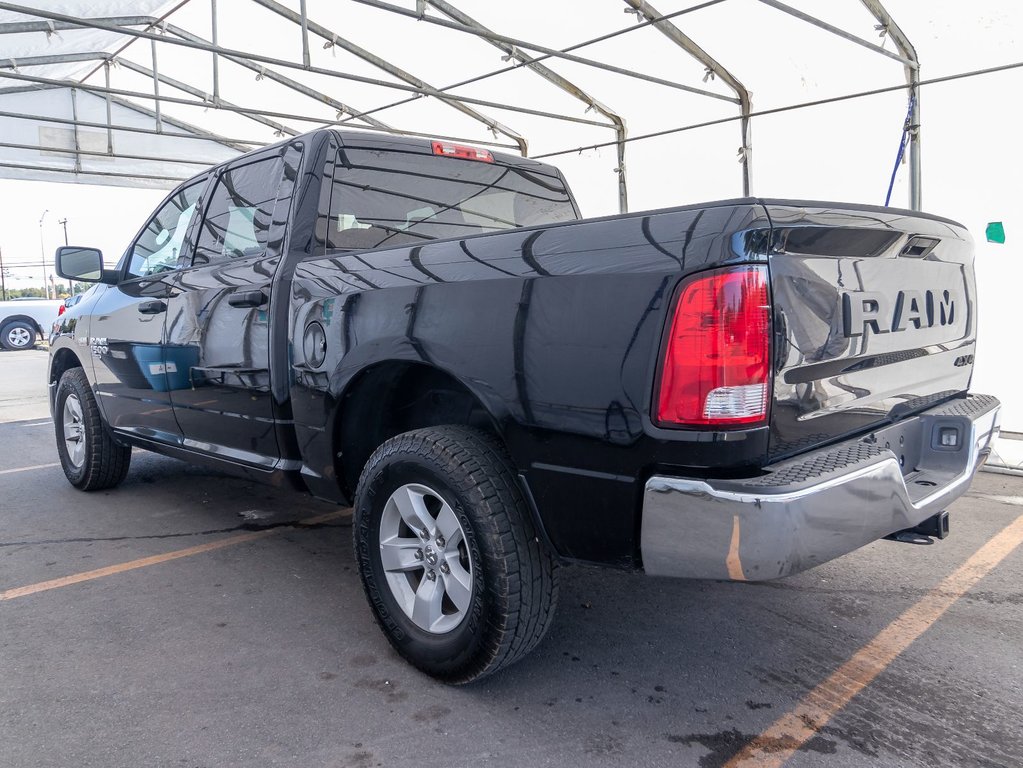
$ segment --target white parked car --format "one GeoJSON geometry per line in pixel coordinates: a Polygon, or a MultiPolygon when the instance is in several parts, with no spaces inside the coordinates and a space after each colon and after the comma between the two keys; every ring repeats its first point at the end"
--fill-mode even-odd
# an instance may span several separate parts
{"type": "Polygon", "coordinates": [[[60,300],[55,300],[23,298],[0,302],[0,346],[7,350],[32,349],[39,338],[44,336],[44,329],[48,332],[60,309],[65,303],[60,300]]]}

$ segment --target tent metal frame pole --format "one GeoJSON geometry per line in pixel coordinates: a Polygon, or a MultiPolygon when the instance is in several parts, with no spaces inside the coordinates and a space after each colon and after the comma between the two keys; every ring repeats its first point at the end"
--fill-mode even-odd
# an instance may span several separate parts
{"type": "Polygon", "coordinates": [[[752,166],[751,121],[752,103],[750,91],[728,70],[694,41],[684,33],[671,21],[662,20],[662,14],[645,0],[624,0],[626,4],[652,24],[670,40],[703,65],[708,72],[719,78],[735,93],[739,103],[741,116],[740,125],[742,143],[739,150],[739,156],[742,166],[742,180],[743,196],[750,196],[752,188],[752,166]]]}
{"type": "MultiPolygon", "coordinates": [[[[564,47],[560,52],[567,53],[592,45],[651,26],[651,22],[641,21],[634,25],[620,29],[564,47]]],[[[443,92],[448,92],[458,88],[511,72],[526,65],[521,62],[514,65],[493,70],[450,84],[439,89],[443,92]]],[[[667,20],[692,13],[727,1],[728,0],[704,0],[694,5],[665,15],[662,19],[667,20]]],[[[373,108],[360,114],[376,114],[386,110],[406,105],[414,101],[415,97],[399,100],[373,108]]],[[[528,58],[530,62],[540,63],[554,56],[542,53],[528,58]]],[[[425,14],[426,0],[416,0],[422,8],[421,14],[425,14]]],[[[724,96],[725,101],[737,101],[730,97],[724,96]]],[[[342,123],[348,123],[352,118],[346,118],[342,123]]]]}
{"type": "MultiPolygon", "coordinates": [[[[68,28],[95,28],[139,39],[152,39],[172,45],[219,54],[255,71],[261,71],[259,64],[267,64],[305,71],[347,81],[363,83],[425,96],[432,95],[429,89],[408,84],[391,82],[369,77],[313,66],[306,68],[298,63],[259,54],[214,46],[197,36],[171,24],[167,24],[153,17],[146,17],[146,24],[157,23],[161,29],[173,35],[158,35],[150,32],[99,23],[94,19],[79,19],[49,11],[0,1],[0,9],[37,16],[73,25],[68,28]]],[[[448,100],[530,114],[578,123],[605,126],[607,124],[566,115],[561,115],[499,102],[442,94],[448,100]]],[[[358,109],[345,108],[345,112],[356,116],[360,114],[358,109]]],[[[262,72],[268,78],[274,77],[263,67],[262,72]]],[[[324,102],[324,96],[317,94],[316,98],[324,102]]],[[[44,23],[38,31],[47,29],[44,23]]],[[[373,119],[366,117],[367,123],[373,119]]]]}
{"type": "MultiPolygon", "coordinates": [[[[34,151],[45,153],[68,154],[110,159],[106,152],[96,151],[83,149],[77,146],[73,149],[65,147],[51,147],[9,142],[0,142],[0,148],[19,150],[34,151]]],[[[164,162],[185,165],[194,165],[202,167],[209,167],[209,162],[199,160],[135,154],[122,154],[118,153],[117,158],[133,160],[164,162]]],[[[82,172],[80,166],[77,171],[82,172]]],[[[92,171],[83,171],[87,173],[92,171]]]]}
{"type": "MultiPolygon", "coordinates": [[[[309,30],[329,43],[346,51],[380,69],[394,77],[414,86],[484,125],[494,134],[501,133],[516,142],[522,155],[528,156],[528,142],[524,136],[493,118],[482,113],[465,103],[461,98],[443,94],[425,81],[366,49],[359,46],[317,22],[305,18],[305,23],[309,30]]],[[[303,24],[303,18],[290,9],[273,0],[250,0],[255,3],[294,23],[303,24]]]]}
{"type": "MultiPolygon", "coordinates": [[[[358,110],[323,94],[288,77],[260,65],[251,60],[246,59],[244,55],[238,56],[223,54],[225,58],[262,76],[275,81],[309,97],[333,107],[339,112],[344,112],[377,128],[393,132],[397,129],[372,117],[361,117],[358,110]]],[[[554,119],[597,126],[605,126],[602,122],[523,107],[513,106],[501,103],[472,99],[473,103],[554,119]]],[[[188,40],[202,40],[173,25],[168,25],[168,32],[188,40]]],[[[341,77],[348,77],[335,71],[334,75],[341,77]]],[[[297,66],[292,63],[287,66],[297,66]]],[[[395,87],[399,84],[390,84],[395,87]]]]}
{"type": "MultiPolygon", "coordinates": [[[[720,100],[735,101],[732,97],[665,79],[615,66],[598,60],[578,56],[517,38],[496,34],[491,35],[493,40],[525,49],[542,53],[554,57],[632,78],[720,100]]],[[[417,12],[379,0],[352,0],[355,2],[399,15],[411,17],[419,20],[465,33],[476,35],[476,31],[458,23],[428,15],[420,16],[417,12]]]]}
{"type": "Polygon", "coordinates": [[[153,85],[154,104],[156,116],[156,121],[157,133],[162,133],[163,128],[161,114],[161,101],[159,89],[159,80],[156,41],[151,39],[151,54],[152,68],[151,77],[153,85]]]}
{"type": "Polygon", "coordinates": [[[109,90],[111,86],[111,79],[110,74],[111,64],[110,60],[106,60],[103,67],[105,85],[108,90],[104,97],[105,105],[107,148],[107,153],[112,157],[114,153],[113,147],[112,120],[112,109],[111,94],[109,90]]]}
{"type": "MultiPolygon", "coordinates": [[[[212,87],[214,100],[219,100],[220,96],[219,69],[219,60],[217,52],[215,50],[212,54],[212,87]]],[[[217,0],[210,0],[211,4],[211,42],[216,48],[218,45],[218,21],[217,0]]]]}
{"type": "Polygon", "coordinates": [[[507,56],[521,62],[549,82],[578,99],[610,120],[616,134],[618,164],[615,170],[618,175],[619,212],[624,213],[628,212],[628,201],[625,168],[625,141],[628,136],[624,118],[600,102],[577,85],[539,62],[534,62],[514,46],[495,39],[492,31],[470,16],[444,0],[424,0],[444,14],[466,27],[477,30],[478,36],[505,52],[507,56]]]}
{"type": "MultiPolygon", "coordinates": [[[[218,136],[196,128],[197,133],[172,132],[165,130],[161,135],[173,138],[207,141],[222,144],[241,153],[256,147],[266,146],[269,142],[246,139],[233,139],[218,136]]],[[[87,121],[78,121],[78,125],[84,128],[94,128],[104,130],[109,127],[112,131],[117,131],[150,135],[157,135],[154,129],[132,126],[128,126],[87,121]]],[[[25,113],[0,111],[0,118],[34,120],[62,125],[74,125],[75,121],[71,119],[25,113]]],[[[151,110],[146,110],[138,105],[122,102],[116,99],[111,99],[116,103],[152,116],[151,110]]],[[[85,91],[85,86],[74,84],[79,88],[85,91]]]]}
{"type": "Polygon", "coordinates": [[[860,0],[878,22],[883,34],[890,36],[900,53],[895,53],[832,25],[818,18],[787,5],[779,0],[758,0],[763,4],[799,19],[811,25],[903,64],[907,82],[909,86],[911,105],[908,130],[909,134],[909,156],[910,176],[909,207],[913,210],[922,210],[922,185],[920,131],[920,63],[915,47],[893,19],[880,0],[860,0]]]}
{"type": "MultiPolygon", "coordinates": [[[[624,147],[629,140],[623,118],[574,83],[539,62],[550,57],[738,105],[742,140],[743,194],[752,193],[751,94],[740,81],[670,20],[674,17],[724,2],[712,0],[664,16],[645,0],[623,0],[644,22],[636,27],[654,26],[732,90],[734,97],[569,53],[594,41],[588,41],[559,50],[493,31],[444,0],[416,0],[414,10],[383,0],[353,0],[363,5],[467,34],[496,46],[517,64],[440,89],[308,18],[308,0],[297,0],[298,12],[276,0],[249,0],[298,26],[301,32],[302,63],[219,45],[218,0],[210,0],[212,43],[166,20],[191,0],[180,0],[159,17],[130,15],[84,18],[0,0],[0,9],[24,15],[34,20],[0,23],[0,35],[96,28],[128,39],[114,51],[101,54],[80,53],[33,57],[0,65],[0,77],[37,83],[35,89],[52,87],[71,88],[73,120],[0,112],[0,116],[40,120],[74,127],[76,167],[81,167],[81,150],[78,127],[102,127],[107,133],[107,155],[114,156],[114,130],[212,141],[240,152],[267,142],[227,139],[164,114],[164,103],[224,109],[272,128],[280,135],[298,133],[274,118],[416,136],[434,135],[394,128],[370,115],[429,95],[492,130],[496,142],[451,139],[529,152],[525,137],[475,108],[482,107],[613,129],[618,153],[619,210],[628,210],[624,147]],[[450,93],[454,88],[525,66],[597,112],[605,120],[595,120],[450,93]],[[221,100],[219,66],[221,57],[257,73],[257,80],[265,78],[337,110],[336,120],[244,108],[221,100]],[[270,68],[284,68],[406,93],[410,98],[362,112],[270,68]],[[157,42],[210,53],[213,64],[212,94],[159,73],[157,42]],[[374,66],[398,82],[312,65],[310,49],[310,33],[374,66]],[[95,60],[102,62],[78,80],[55,80],[22,75],[17,69],[28,61],[37,65],[95,60]],[[152,94],[115,89],[111,85],[112,62],[152,79],[152,94]],[[77,89],[106,97],[106,124],[78,121],[77,89]],[[155,131],[112,124],[114,102],[155,119],[155,131]],[[116,57],[137,40],[150,40],[151,68],[116,57]],[[200,102],[161,93],[161,85],[198,98],[200,102]],[[153,111],[117,96],[153,101],[153,111]],[[87,81],[104,68],[104,86],[91,85],[87,81]],[[515,145],[497,143],[498,133],[510,138],[515,145]],[[444,16],[427,14],[430,5],[444,16]],[[166,130],[167,125],[188,133],[166,130]]],[[[920,65],[915,47],[884,6],[884,0],[860,0],[895,46],[897,53],[791,6],[782,0],[757,0],[764,5],[903,65],[911,104],[905,128],[908,150],[910,207],[918,211],[922,205],[920,65]]],[[[599,37],[597,41],[630,31],[624,29],[599,37]]],[[[21,88],[4,88],[2,93],[21,92],[21,88]]]]}
{"type": "Polygon", "coordinates": [[[308,33],[308,25],[307,0],[300,0],[300,8],[302,44],[303,63],[305,67],[309,67],[311,63],[308,33]]]}
{"type": "Polygon", "coordinates": [[[895,53],[826,22],[818,18],[790,6],[778,0],[758,0],[762,3],[799,19],[821,29],[882,55],[902,63],[907,66],[916,67],[917,63],[913,58],[895,53]]]}
{"type": "MultiPolygon", "coordinates": [[[[207,93],[160,74],[160,81],[172,87],[181,89],[198,97],[200,101],[160,94],[163,102],[187,106],[218,109],[247,117],[274,128],[279,125],[283,132],[296,135],[302,133],[267,118],[276,117],[329,126],[340,125],[339,121],[323,123],[323,117],[242,107],[223,100],[214,104],[207,93]]],[[[90,93],[118,96],[152,101],[154,97],[150,93],[101,86],[73,81],[64,81],[12,72],[0,75],[4,78],[29,82],[47,88],[66,88],[75,87],[90,93]]],[[[434,133],[427,133],[394,127],[379,129],[361,125],[347,126],[355,130],[421,137],[513,150],[517,149],[517,145],[434,133]]],[[[118,59],[117,63],[123,67],[147,77],[152,73],[144,66],[124,59],[118,59]]],[[[11,64],[0,63],[0,71],[11,64]]],[[[114,130],[128,130],[124,127],[113,126],[114,130]]],[[[244,143],[253,143],[245,139],[244,143]]],[[[139,105],[132,103],[133,108],[139,105]]]]}
{"type": "Polygon", "coordinates": [[[910,172],[909,205],[911,210],[922,211],[921,109],[920,105],[921,89],[920,63],[915,47],[904,32],[893,19],[880,0],[860,0],[863,4],[874,16],[905,58],[909,60],[904,69],[910,92],[911,106],[909,118],[909,168],[910,172]]]}
{"type": "MultiPolygon", "coordinates": [[[[215,52],[226,58],[245,60],[249,64],[267,64],[306,71],[342,80],[378,86],[384,88],[418,94],[422,96],[431,95],[427,89],[407,84],[399,83],[313,66],[305,68],[301,64],[260,54],[215,46],[188,32],[168,23],[165,29],[176,37],[158,35],[150,32],[100,23],[93,19],[79,19],[49,11],[0,1],[0,9],[70,23],[75,28],[93,28],[140,39],[154,39],[171,45],[209,52],[215,52]]],[[[446,95],[451,100],[515,111],[525,111],[522,107],[459,96],[446,95]]],[[[163,22],[148,16],[146,24],[157,23],[164,29],[163,22]]],[[[352,114],[359,114],[358,110],[344,110],[352,114]]],[[[44,23],[39,31],[47,29],[44,23]]],[[[565,116],[557,116],[561,119],[570,119],[565,116]]]]}
{"type": "MultiPolygon", "coordinates": [[[[273,128],[278,135],[298,135],[300,132],[271,119],[266,110],[245,110],[232,103],[200,89],[165,75],[155,73],[144,66],[130,60],[121,58],[117,60],[118,65],[123,68],[147,77],[156,77],[162,83],[183,92],[188,93],[200,99],[204,105],[232,112],[248,118],[268,127],[273,128]]],[[[130,92],[123,92],[119,95],[129,96],[130,92]]],[[[170,101],[170,97],[162,96],[164,100],[170,101]]],[[[298,119],[297,116],[289,115],[293,119],[298,119]]]]}
{"type": "MultiPolygon", "coordinates": [[[[86,20],[52,20],[48,22],[33,21],[0,23],[0,35],[7,34],[18,34],[38,32],[52,32],[74,30],[87,26],[87,22],[96,22],[109,26],[150,26],[157,18],[150,16],[115,16],[113,17],[98,17],[86,20]]],[[[29,15],[40,16],[35,9],[25,9],[29,15]]]]}
{"type": "MultiPolygon", "coordinates": [[[[273,81],[296,92],[332,107],[336,110],[354,114],[356,110],[342,102],[319,92],[287,76],[256,63],[245,55],[231,55],[221,54],[225,58],[233,63],[256,73],[259,78],[265,78],[273,81]]],[[[174,25],[167,25],[167,31],[185,41],[210,45],[215,48],[214,56],[219,47],[206,41],[202,38],[174,25]]],[[[362,121],[369,125],[386,130],[392,130],[390,125],[374,118],[367,118],[362,121]]]]}
{"type": "Polygon", "coordinates": [[[183,181],[185,177],[175,177],[133,173],[105,171],[83,171],[77,172],[72,169],[52,167],[38,165],[11,163],[3,160],[0,164],[0,168],[70,174],[75,175],[132,179],[146,179],[171,182],[175,185],[183,181]]]}
{"type": "Polygon", "coordinates": [[[73,131],[74,145],[74,156],[75,172],[81,172],[81,145],[79,131],[80,127],[78,115],[77,100],[77,88],[71,88],[70,93],[72,109],[72,117],[74,121],[73,131]]]}
{"type": "MultiPolygon", "coordinates": [[[[105,52],[74,54],[75,61],[104,60],[104,86],[100,87],[83,82],[58,80],[15,73],[6,73],[1,76],[9,79],[22,80],[60,88],[74,85],[90,92],[168,102],[193,106],[214,107],[242,115],[273,129],[281,134],[297,135],[301,133],[265,116],[275,114],[292,119],[303,119],[313,123],[320,119],[285,113],[274,113],[261,110],[239,108],[230,102],[216,99],[213,95],[163,74],[156,73],[151,69],[129,59],[116,58],[105,52]],[[197,97],[201,102],[179,99],[157,92],[153,97],[148,94],[111,87],[109,72],[112,63],[148,78],[156,78],[159,82],[197,97]]],[[[60,63],[61,55],[21,59],[18,63],[18,67],[60,63]]],[[[0,70],[11,67],[10,63],[0,62],[0,70]]],[[[111,122],[109,113],[106,119],[111,122]]]]}

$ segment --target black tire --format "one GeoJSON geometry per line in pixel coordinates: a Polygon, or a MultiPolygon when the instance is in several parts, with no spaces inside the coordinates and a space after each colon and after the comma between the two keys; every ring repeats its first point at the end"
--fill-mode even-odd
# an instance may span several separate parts
{"type": "Polygon", "coordinates": [[[500,443],[483,432],[459,426],[441,426],[404,433],[385,442],[374,452],[363,470],[356,495],[354,529],[355,549],[364,588],[378,623],[398,653],[423,672],[450,684],[464,684],[507,667],[529,653],[543,638],[552,622],[558,595],[558,564],[539,537],[506,453],[500,443]],[[422,484],[434,490],[456,515],[467,546],[464,555],[471,564],[471,599],[460,624],[440,635],[422,629],[404,612],[387,581],[382,561],[380,531],[384,509],[393,493],[410,484],[422,484]]]}
{"type": "Polygon", "coordinates": [[[54,421],[58,453],[66,477],[73,486],[85,492],[112,488],[121,483],[127,474],[130,465],[131,449],[117,444],[110,435],[102,421],[98,406],[85,373],[82,368],[71,368],[62,375],[55,396],[54,421]],[[65,406],[70,397],[80,406],[81,418],[80,441],[83,450],[77,463],[68,448],[68,437],[74,444],[78,442],[71,433],[75,428],[68,429],[65,425],[65,406]]]}
{"type": "Polygon", "coordinates": [[[13,321],[5,325],[0,331],[0,343],[5,349],[14,351],[34,348],[37,337],[36,328],[31,324],[24,321],[13,321]]]}

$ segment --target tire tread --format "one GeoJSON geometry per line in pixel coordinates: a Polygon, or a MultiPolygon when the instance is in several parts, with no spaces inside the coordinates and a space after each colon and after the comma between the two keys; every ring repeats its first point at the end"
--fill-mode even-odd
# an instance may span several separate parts
{"type": "Polygon", "coordinates": [[[61,378],[54,413],[54,420],[61,462],[69,481],[77,488],[84,491],[104,490],[117,486],[125,479],[130,466],[131,448],[115,443],[104,423],[87,377],[82,367],[75,367],[66,371],[61,378]],[[71,389],[78,397],[82,407],[87,443],[85,466],[80,478],[69,464],[62,446],[61,417],[62,402],[61,390],[65,388],[71,389]]]}
{"type": "Polygon", "coordinates": [[[550,627],[556,610],[559,588],[559,564],[539,537],[505,449],[497,439],[482,431],[462,426],[453,425],[421,429],[401,434],[382,444],[369,460],[360,480],[357,498],[361,497],[367,480],[381,463],[400,455],[411,455],[440,463],[458,493],[479,499],[487,513],[475,517],[483,552],[491,554],[489,565],[495,566],[499,587],[490,597],[492,606],[483,651],[460,674],[446,682],[465,683],[504,669],[522,658],[538,645],[550,627]]]}

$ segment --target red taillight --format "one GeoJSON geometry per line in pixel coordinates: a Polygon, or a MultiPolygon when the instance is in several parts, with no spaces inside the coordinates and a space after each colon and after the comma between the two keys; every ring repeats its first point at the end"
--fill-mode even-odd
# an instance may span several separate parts
{"type": "Polygon", "coordinates": [[[770,366],[769,347],[770,324],[766,265],[755,265],[715,271],[693,280],[684,286],[678,299],[666,347],[657,402],[656,421],[665,426],[683,425],[720,426],[757,424],[766,420],[770,366]]]}
{"type": "Polygon", "coordinates": [[[66,310],[66,306],[63,302],[59,307],[58,312],[58,316],[61,316],[66,310]]]}
{"type": "Polygon", "coordinates": [[[493,163],[494,157],[490,151],[463,145],[454,144],[438,141],[434,141],[432,144],[434,154],[449,157],[493,163]]]}

